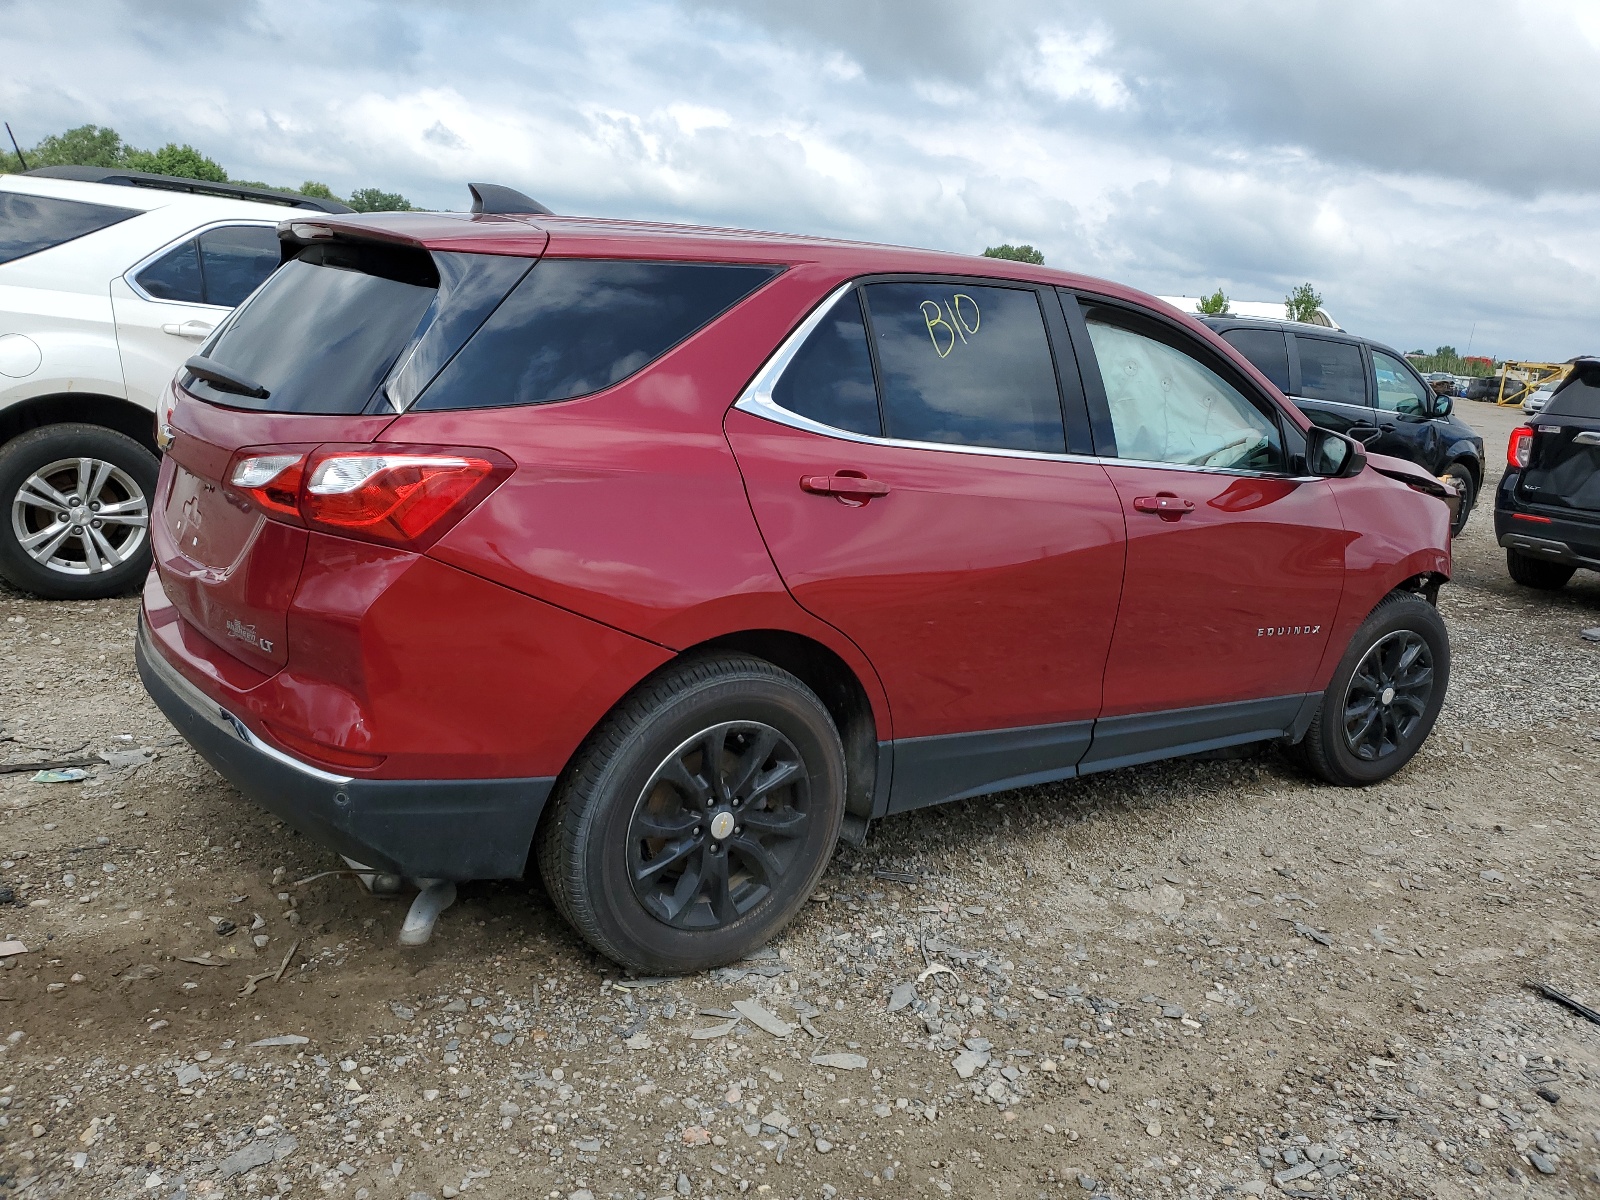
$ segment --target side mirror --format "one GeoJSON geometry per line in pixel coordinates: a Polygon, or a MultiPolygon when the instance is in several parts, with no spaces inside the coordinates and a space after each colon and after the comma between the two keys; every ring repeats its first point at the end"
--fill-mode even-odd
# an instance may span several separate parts
{"type": "Polygon", "coordinates": [[[1350,438],[1319,426],[1314,426],[1307,434],[1307,466],[1309,474],[1329,478],[1348,478],[1360,473],[1366,464],[1366,456],[1360,444],[1350,438]]]}
{"type": "Polygon", "coordinates": [[[1454,410],[1454,398],[1449,395],[1440,395],[1435,398],[1434,413],[1435,417],[1448,417],[1454,410]]]}

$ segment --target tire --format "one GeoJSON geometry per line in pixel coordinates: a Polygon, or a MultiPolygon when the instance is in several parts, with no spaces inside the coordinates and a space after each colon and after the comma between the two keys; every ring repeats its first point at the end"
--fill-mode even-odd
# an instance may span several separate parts
{"type": "Polygon", "coordinates": [[[129,593],[141,586],[151,566],[149,523],[159,468],[158,459],[136,441],[116,431],[90,424],[57,424],[25,432],[0,449],[0,575],[15,587],[45,599],[92,600],[129,593]],[[81,512],[90,518],[76,524],[72,519],[81,512]]]}
{"type": "Polygon", "coordinates": [[[1513,582],[1523,586],[1541,590],[1559,590],[1570,580],[1575,572],[1575,567],[1532,557],[1507,547],[1506,558],[1508,572],[1513,582]]]}
{"type": "Polygon", "coordinates": [[[1389,778],[1409,763],[1431,732],[1443,703],[1449,680],[1450,648],[1446,628],[1435,607],[1410,593],[1393,593],[1382,601],[1356,632],[1330,683],[1300,749],[1305,764],[1326,782],[1345,787],[1369,786],[1389,778]]]}
{"type": "Polygon", "coordinates": [[[1477,496],[1477,486],[1475,477],[1470,468],[1463,463],[1457,462],[1451,464],[1446,473],[1456,486],[1459,494],[1458,512],[1451,528],[1451,538],[1457,537],[1462,533],[1472,512],[1477,496]]]}
{"type": "Polygon", "coordinates": [[[827,866],[843,820],[846,773],[843,749],[837,730],[821,701],[794,676],[762,660],[741,656],[713,656],[677,663],[638,687],[588,739],[565,774],[538,833],[539,874],[558,909],[589,945],[623,967],[655,975],[697,972],[736,960],[774,937],[801,908],[827,866]],[[720,781],[714,793],[704,776],[708,744],[722,747],[720,781]]]}

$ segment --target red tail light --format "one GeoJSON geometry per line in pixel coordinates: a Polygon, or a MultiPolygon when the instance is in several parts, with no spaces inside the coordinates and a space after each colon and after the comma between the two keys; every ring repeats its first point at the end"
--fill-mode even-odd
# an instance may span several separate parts
{"type": "Polygon", "coordinates": [[[368,445],[324,445],[309,451],[299,447],[268,447],[239,452],[230,467],[227,479],[232,488],[266,515],[336,534],[420,551],[433,543],[512,472],[514,464],[496,451],[472,448],[372,444],[368,445]]]}
{"type": "Polygon", "coordinates": [[[174,385],[170,384],[159,401],[154,424],[154,437],[159,450],[165,453],[176,439],[176,432],[172,424],[177,401],[174,385]]]}
{"type": "Polygon", "coordinates": [[[264,513],[298,522],[300,492],[306,456],[304,452],[285,451],[247,454],[236,457],[228,472],[228,484],[264,513]]]}
{"type": "Polygon", "coordinates": [[[1534,430],[1528,426],[1520,426],[1513,430],[1507,448],[1507,467],[1526,468],[1529,464],[1531,453],[1531,446],[1534,436],[1534,430]]]}

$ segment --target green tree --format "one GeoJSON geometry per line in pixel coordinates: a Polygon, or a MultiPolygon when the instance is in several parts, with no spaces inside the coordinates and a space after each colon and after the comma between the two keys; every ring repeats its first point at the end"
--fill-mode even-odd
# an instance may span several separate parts
{"type": "Polygon", "coordinates": [[[46,138],[24,153],[29,168],[46,166],[73,165],[104,167],[123,167],[128,150],[117,133],[109,128],[88,124],[46,138]]]}
{"type": "Polygon", "coordinates": [[[228,174],[221,165],[188,144],[169,143],[154,152],[125,148],[123,165],[131,169],[157,174],[221,183],[228,182],[228,174]]]}
{"type": "Polygon", "coordinates": [[[1324,298],[1316,291],[1311,283],[1307,282],[1294,288],[1285,299],[1285,306],[1288,320],[1314,323],[1324,298]]]}
{"type": "Polygon", "coordinates": [[[1197,304],[1197,310],[1200,314],[1218,316],[1227,314],[1230,310],[1230,300],[1219,286],[1215,293],[1201,298],[1197,304]]]}
{"type": "MultiPolygon", "coordinates": [[[[220,183],[227,182],[336,201],[340,199],[326,183],[309,179],[296,188],[279,187],[258,181],[230,179],[225,167],[189,144],[170,143],[152,152],[127,145],[115,130],[90,124],[47,137],[23,152],[28,167],[70,165],[122,168],[220,183]]],[[[405,196],[372,187],[357,190],[347,203],[358,212],[411,211],[413,207],[405,196]]],[[[8,146],[0,150],[0,173],[22,169],[8,146]]],[[[999,247],[1021,252],[1014,256],[1036,255],[1026,261],[1043,261],[1031,247],[999,247]]]]}
{"type": "Polygon", "coordinates": [[[984,257],[1017,261],[1043,266],[1045,260],[1043,254],[1030,244],[1015,245],[1007,243],[986,248],[982,253],[984,257]]]}
{"type": "Polygon", "coordinates": [[[354,191],[347,202],[351,208],[358,212],[379,212],[412,211],[412,205],[403,195],[374,188],[362,188],[354,191]]]}

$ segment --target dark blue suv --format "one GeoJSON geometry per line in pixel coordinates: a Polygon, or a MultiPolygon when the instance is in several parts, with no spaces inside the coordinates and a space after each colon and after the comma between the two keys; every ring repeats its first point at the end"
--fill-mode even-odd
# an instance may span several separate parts
{"type": "Polygon", "coordinates": [[[1508,443],[1507,467],[1496,495],[1495,524],[1498,543],[1505,549],[1509,574],[1517,584],[1550,591],[1564,586],[1577,569],[1600,570],[1600,358],[1580,358],[1542,410],[1513,431],[1508,443]]]}
{"type": "Polygon", "coordinates": [[[1463,529],[1483,484],[1485,472],[1483,440],[1453,412],[1453,398],[1436,396],[1405,358],[1387,346],[1345,332],[1294,322],[1223,315],[1201,319],[1247,358],[1316,424],[1357,439],[1377,453],[1414,462],[1437,477],[1448,477],[1456,486],[1461,502],[1451,531],[1453,537],[1463,529]]]}

